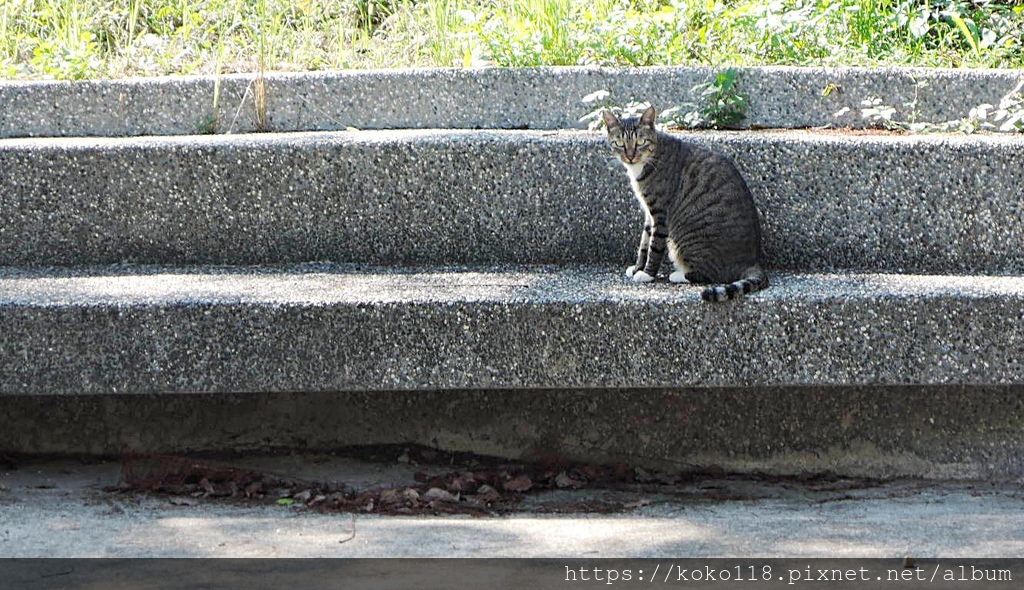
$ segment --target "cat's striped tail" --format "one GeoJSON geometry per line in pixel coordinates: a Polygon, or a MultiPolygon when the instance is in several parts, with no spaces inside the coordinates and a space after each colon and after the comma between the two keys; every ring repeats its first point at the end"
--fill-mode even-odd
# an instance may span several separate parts
{"type": "Polygon", "coordinates": [[[769,286],[769,281],[766,275],[762,274],[744,278],[734,282],[726,284],[713,286],[705,288],[702,292],[701,297],[704,301],[713,302],[719,302],[731,300],[744,295],[765,289],[769,286]]]}

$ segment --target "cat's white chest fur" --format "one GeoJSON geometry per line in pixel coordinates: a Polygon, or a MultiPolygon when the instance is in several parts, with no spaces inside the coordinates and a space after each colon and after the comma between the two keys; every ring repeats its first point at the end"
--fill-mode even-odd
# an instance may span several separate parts
{"type": "Polygon", "coordinates": [[[632,188],[635,196],[645,214],[645,216],[649,221],[650,215],[648,207],[638,183],[637,178],[642,172],[643,168],[643,164],[628,164],[624,163],[630,182],[632,188]]]}
{"type": "Polygon", "coordinates": [[[640,177],[643,171],[644,167],[644,163],[625,163],[624,161],[624,165],[631,180],[631,181],[635,182],[636,179],[640,177]]]}

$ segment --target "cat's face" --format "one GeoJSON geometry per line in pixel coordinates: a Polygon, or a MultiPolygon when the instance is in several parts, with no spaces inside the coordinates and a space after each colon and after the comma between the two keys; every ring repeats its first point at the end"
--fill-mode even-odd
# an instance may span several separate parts
{"type": "Polygon", "coordinates": [[[601,114],[607,129],[608,141],[614,153],[627,167],[641,165],[654,155],[657,145],[657,134],[655,128],[656,110],[651,106],[638,118],[629,118],[621,119],[610,111],[606,110],[601,114]]]}

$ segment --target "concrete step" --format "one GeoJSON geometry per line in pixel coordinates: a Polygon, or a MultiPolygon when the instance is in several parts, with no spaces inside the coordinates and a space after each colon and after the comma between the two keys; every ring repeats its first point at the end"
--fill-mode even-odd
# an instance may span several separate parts
{"type": "MultiPolygon", "coordinates": [[[[122,139],[0,139],[0,167],[4,172],[0,210],[0,265],[193,264],[241,265],[325,261],[374,265],[526,264],[626,264],[633,256],[641,217],[621,166],[613,160],[599,133],[574,132],[429,130],[421,131],[335,132],[122,139]]],[[[766,255],[770,267],[807,271],[854,269],[929,274],[1024,273],[1023,136],[885,136],[813,132],[706,132],[687,135],[693,141],[730,154],[748,181],[764,217],[766,255]]]]}
{"type": "Polygon", "coordinates": [[[3,269],[0,273],[0,431],[0,453],[87,453],[221,451],[276,448],[329,449],[352,445],[410,443],[515,458],[561,458],[774,473],[829,471],[851,475],[974,478],[1019,476],[1024,368],[1024,278],[867,274],[777,274],[772,288],[731,304],[711,305],[700,301],[697,287],[631,284],[618,267],[437,268],[370,270],[335,264],[254,268],[179,268],[3,269]]]}
{"type": "Polygon", "coordinates": [[[994,385],[1024,382],[1023,278],[868,274],[778,274],[771,289],[730,305],[709,305],[699,300],[699,287],[631,284],[619,267],[528,267],[516,269],[405,269],[367,270],[333,264],[258,268],[181,268],[3,269],[0,273],[0,389],[6,394],[210,393],[558,388],[643,388],[723,386],[994,385]]]}
{"type": "MultiPolygon", "coordinates": [[[[567,129],[584,127],[578,120],[595,107],[581,98],[598,90],[607,90],[618,104],[644,99],[663,108],[696,100],[690,89],[713,78],[720,69],[683,67],[625,69],[568,67],[564,68],[466,69],[432,69],[334,72],[302,74],[238,75],[89,82],[0,82],[0,137],[47,136],[122,136],[271,131],[413,128],[567,129]],[[260,81],[266,107],[258,118],[254,100],[260,81]]],[[[900,109],[900,117],[935,122],[967,117],[970,109],[983,103],[995,104],[1023,80],[1019,70],[945,70],[941,69],[740,67],[736,90],[748,98],[747,126],[793,128],[829,126],[863,126],[862,101],[873,98],[900,109]]]]}
{"type": "MultiPolygon", "coordinates": [[[[270,76],[266,80],[269,130],[310,132],[196,136],[197,131],[252,131],[253,77],[0,85],[0,136],[147,135],[151,137],[0,139],[0,437],[0,453],[87,453],[318,449],[405,442],[492,455],[785,474],[824,471],[869,477],[1014,478],[1021,474],[1024,366],[1024,171],[1021,136],[903,136],[812,131],[705,132],[687,137],[731,156],[748,180],[764,217],[767,262],[774,286],[745,300],[715,307],[700,301],[697,287],[633,284],[624,277],[639,231],[639,214],[625,176],[598,134],[564,130],[593,107],[578,100],[594,90],[671,105],[713,74],[711,69],[664,68],[633,70],[557,68],[508,71],[431,70],[270,76]]],[[[1020,72],[752,68],[741,71],[741,90],[750,96],[750,125],[761,126],[857,125],[860,100],[874,95],[893,105],[914,101],[921,120],[955,119],[980,102],[995,102],[1019,81],[1020,72]]]]}

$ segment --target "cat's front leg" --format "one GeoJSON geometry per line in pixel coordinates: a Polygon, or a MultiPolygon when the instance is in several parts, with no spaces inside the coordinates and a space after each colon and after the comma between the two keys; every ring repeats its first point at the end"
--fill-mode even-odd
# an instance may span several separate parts
{"type": "Polygon", "coordinates": [[[641,236],[640,243],[637,254],[636,264],[627,268],[626,275],[636,282],[650,282],[654,278],[644,272],[648,259],[648,253],[651,240],[651,236],[653,225],[653,220],[649,215],[645,215],[645,224],[641,236]]]}
{"type": "Polygon", "coordinates": [[[651,209],[649,219],[652,223],[645,225],[645,235],[647,239],[647,245],[644,264],[641,266],[639,259],[637,268],[642,268],[642,270],[637,270],[633,277],[634,282],[652,282],[657,274],[666,254],[666,243],[667,237],[666,216],[664,211],[657,209],[651,209]]]}

